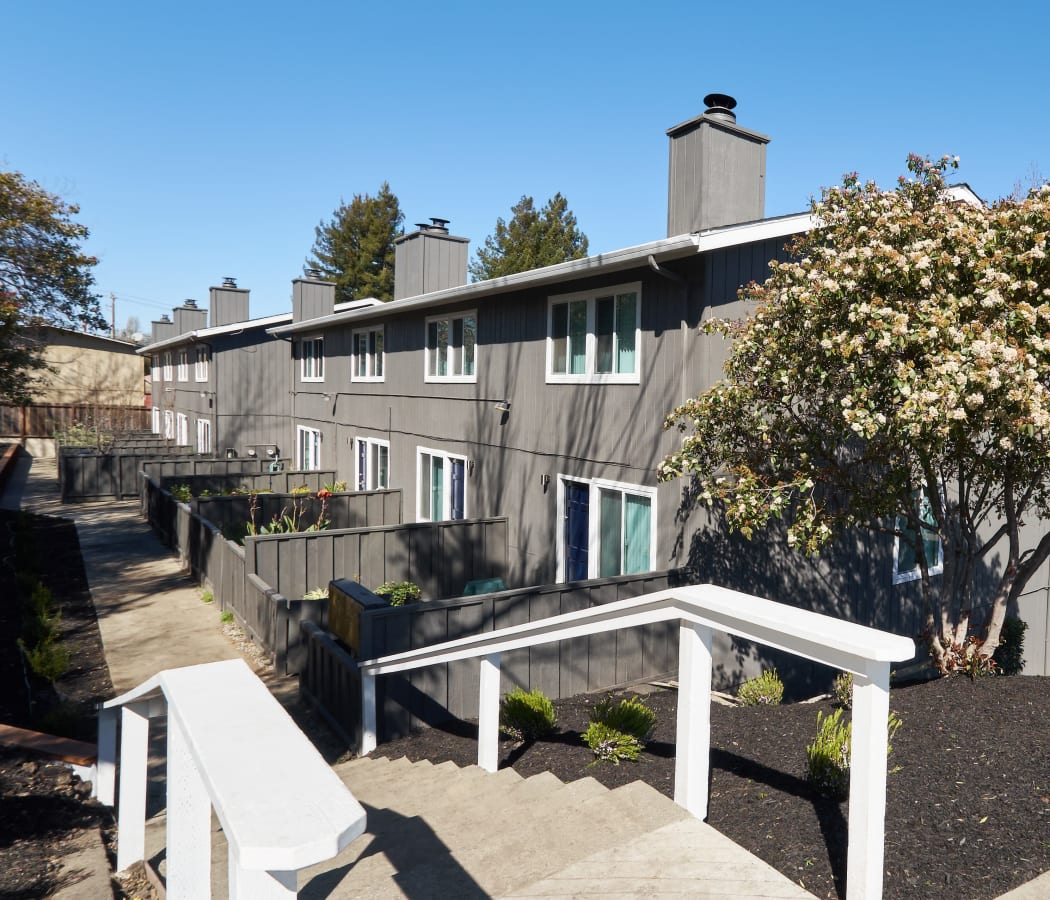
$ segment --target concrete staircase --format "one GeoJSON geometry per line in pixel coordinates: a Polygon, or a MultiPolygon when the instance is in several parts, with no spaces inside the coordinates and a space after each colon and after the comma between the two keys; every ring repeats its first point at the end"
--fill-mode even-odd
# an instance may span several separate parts
{"type": "Polygon", "coordinates": [[[341,898],[610,897],[650,897],[793,898],[812,896],[644,783],[639,781],[611,791],[590,777],[566,784],[547,772],[525,779],[509,768],[492,775],[476,767],[459,768],[453,764],[363,758],[336,767],[337,772],[369,814],[369,832],[331,862],[303,874],[300,896],[341,898]]]}
{"type": "MultiPolygon", "coordinates": [[[[591,777],[566,784],[547,772],[524,779],[510,768],[491,775],[479,768],[377,757],[354,760],[334,768],[368,813],[368,832],[333,859],[299,874],[299,896],[305,900],[348,898],[409,898],[413,900],[469,900],[473,898],[643,898],[812,898],[810,894],[640,780],[610,791],[591,777]]],[[[217,822],[213,822],[212,897],[227,898],[227,846],[217,822]]],[[[164,875],[162,855],[164,816],[153,818],[147,831],[147,852],[164,875]]]]}

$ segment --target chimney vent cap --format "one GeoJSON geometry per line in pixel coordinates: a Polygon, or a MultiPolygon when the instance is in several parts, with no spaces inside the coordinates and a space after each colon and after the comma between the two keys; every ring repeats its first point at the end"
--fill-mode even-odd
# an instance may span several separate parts
{"type": "Polygon", "coordinates": [[[306,269],[306,274],[309,279],[314,280],[323,280],[322,273],[320,269],[315,267],[310,267],[306,269]]]}
{"type": "Polygon", "coordinates": [[[222,287],[236,288],[237,286],[235,277],[229,276],[224,276],[222,287]]]}
{"type": "Polygon", "coordinates": [[[164,323],[170,323],[170,319],[167,313],[161,315],[160,319],[157,321],[164,323]]]}
{"type": "Polygon", "coordinates": [[[183,307],[189,309],[197,309],[197,305],[195,299],[188,298],[183,301],[183,307]]]}
{"type": "Polygon", "coordinates": [[[704,96],[703,101],[708,108],[705,111],[705,115],[718,119],[730,122],[736,122],[736,115],[731,111],[737,106],[737,101],[731,95],[716,93],[712,93],[704,96]]]}

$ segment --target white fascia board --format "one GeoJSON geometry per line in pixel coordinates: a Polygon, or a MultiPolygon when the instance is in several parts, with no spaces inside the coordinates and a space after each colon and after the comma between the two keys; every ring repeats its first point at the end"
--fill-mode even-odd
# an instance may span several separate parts
{"type": "MultiPolygon", "coordinates": [[[[598,274],[610,273],[645,265],[649,257],[663,261],[690,256],[700,252],[771,238],[789,235],[812,228],[812,217],[807,213],[768,219],[696,233],[685,234],[512,275],[433,292],[383,304],[383,312],[392,314],[460,302],[467,302],[525,288],[566,282],[598,274]]],[[[332,315],[268,329],[270,333],[278,336],[316,329],[369,317],[375,310],[366,309],[332,315]]]]}
{"type": "Polygon", "coordinates": [[[291,321],[292,316],[291,312],[282,314],[191,331],[145,346],[136,352],[143,354],[150,353],[182,344],[200,340],[206,340],[211,337],[263,327],[270,327],[291,321]]]}

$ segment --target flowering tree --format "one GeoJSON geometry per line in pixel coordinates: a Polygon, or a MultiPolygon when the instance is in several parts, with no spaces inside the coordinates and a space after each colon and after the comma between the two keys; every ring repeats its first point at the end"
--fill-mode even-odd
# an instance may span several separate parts
{"type": "Polygon", "coordinates": [[[791,262],[774,264],[768,281],[742,288],[740,298],[760,304],[746,321],[711,321],[705,329],[735,340],[722,382],[673,411],[665,424],[685,433],[680,449],[661,462],[660,477],[692,476],[701,501],[722,504],[730,527],[749,538],[774,517],[786,519],[788,544],[812,554],[844,529],[858,526],[894,536],[916,561],[922,594],[926,640],[940,670],[986,665],[998,643],[1006,610],[1050,553],[1050,533],[1023,529],[1023,522],[1050,516],[1050,381],[1050,185],[1033,190],[1024,201],[1003,201],[991,208],[954,200],[946,193],[945,174],[958,160],[912,158],[895,191],[885,191],[852,175],[812,204],[817,227],[794,241],[791,262]],[[982,563],[992,568],[994,553],[1002,553],[992,596],[976,596],[975,577],[982,563]],[[931,566],[940,560],[926,551],[940,540],[944,576],[931,579],[931,566]],[[983,628],[975,635],[976,611],[984,613],[983,628]]]}

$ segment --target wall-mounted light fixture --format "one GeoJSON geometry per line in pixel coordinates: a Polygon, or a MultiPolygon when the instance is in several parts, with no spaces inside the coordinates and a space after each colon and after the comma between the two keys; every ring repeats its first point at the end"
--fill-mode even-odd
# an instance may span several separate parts
{"type": "Polygon", "coordinates": [[[325,393],[321,395],[325,401],[331,401],[332,397],[332,395],[327,393],[325,393]]]}
{"type": "Polygon", "coordinates": [[[257,452],[254,447],[250,447],[247,451],[247,456],[253,459],[257,457],[257,452]]]}
{"type": "Polygon", "coordinates": [[[549,485],[550,481],[550,475],[545,473],[540,475],[541,486],[544,491],[546,491],[549,485]]]}
{"type": "Polygon", "coordinates": [[[511,408],[511,402],[508,400],[503,400],[495,403],[495,409],[503,413],[508,413],[511,408]]]}

